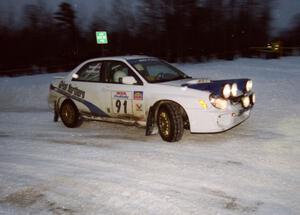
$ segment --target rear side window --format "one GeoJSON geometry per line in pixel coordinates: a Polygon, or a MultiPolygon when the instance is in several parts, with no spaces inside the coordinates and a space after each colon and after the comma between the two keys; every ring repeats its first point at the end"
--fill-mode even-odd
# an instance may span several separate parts
{"type": "Polygon", "coordinates": [[[73,74],[72,81],[76,81],[93,82],[100,82],[100,74],[103,63],[98,61],[94,62],[91,62],[86,64],[75,74],[73,74]]]}

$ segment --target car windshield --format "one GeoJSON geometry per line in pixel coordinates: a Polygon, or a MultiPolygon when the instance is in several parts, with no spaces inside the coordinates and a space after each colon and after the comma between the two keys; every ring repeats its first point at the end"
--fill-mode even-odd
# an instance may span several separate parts
{"type": "Polygon", "coordinates": [[[140,59],[128,60],[129,63],[145,78],[148,82],[153,83],[163,82],[177,80],[183,79],[190,78],[190,77],[171,65],[161,60],[154,58],[143,58],[145,59],[140,59]]]}

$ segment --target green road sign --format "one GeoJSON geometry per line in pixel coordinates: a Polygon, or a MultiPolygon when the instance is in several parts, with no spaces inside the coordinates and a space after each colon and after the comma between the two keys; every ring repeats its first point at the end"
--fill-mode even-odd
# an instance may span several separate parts
{"type": "Polygon", "coordinates": [[[97,44],[108,44],[107,32],[103,31],[98,31],[97,30],[96,35],[97,44]]]}

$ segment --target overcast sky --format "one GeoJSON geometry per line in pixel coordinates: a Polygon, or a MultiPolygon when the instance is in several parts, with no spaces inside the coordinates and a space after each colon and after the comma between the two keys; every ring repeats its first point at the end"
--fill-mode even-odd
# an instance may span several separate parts
{"type": "MultiPolygon", "coordinates": [[[[275,6],[273,12],[273,16],[274,20],[273,22],[274,32],[288,27],[291,23],[291,19],[295,14],[300,13],[300,0],[275,0],[275,6]]],[[[25,4],[38,2],[42,2],[47,5],[50,10],[54,11],[57,9],[57,5],[63,0],[0,0],[0,17],[2,18],[4,17],[7,21],[7,17],[11,14],[14,14],[15,18],[14,19],[15,23],[19,23],[21,19],[22,12],[22,8],[25,4]]],[[[70,3],[75,7],[78,12],[81,22],[87,22],[84,20],[89,20],[96,10],[103,4],[103,8],[108,7],[110,2],[114,0],[66,0],[70,3]]],[[[139,0],[130,0],[134,2],[139,0]]]]}

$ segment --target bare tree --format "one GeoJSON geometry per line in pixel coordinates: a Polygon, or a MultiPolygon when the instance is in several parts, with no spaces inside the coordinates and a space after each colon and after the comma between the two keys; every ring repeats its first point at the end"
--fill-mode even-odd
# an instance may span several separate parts
{"type": "Polygon", "coordinates": [[[54,13],[54,18],[56,21],[59,28],[60,33],[62,33],[62,38],[60,46],[64,50],[62,54],[64,58],[68,58],[71,60],[76,61],[79,53],[79,41],[80,39],[79,30],[76,24],[75,25],[76,14],[73,8],[69,3],[64,2],[59,5],[59,9],[58,11],[54,13]]]}

